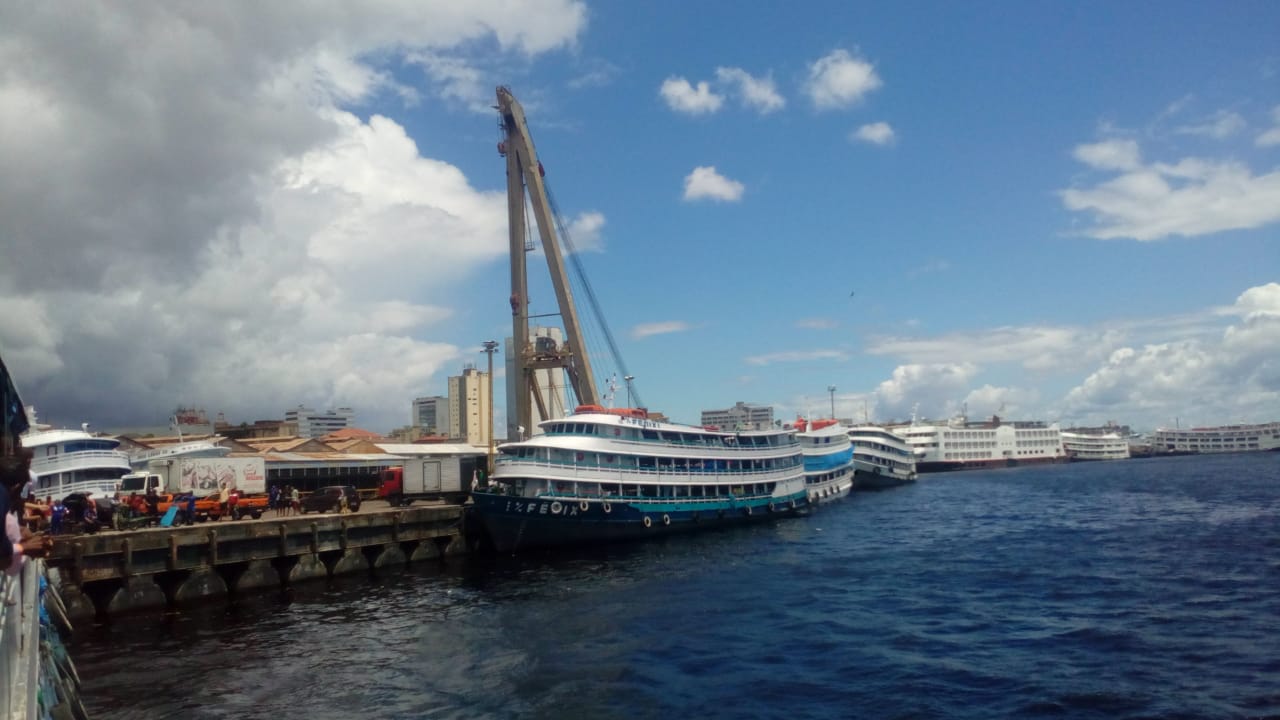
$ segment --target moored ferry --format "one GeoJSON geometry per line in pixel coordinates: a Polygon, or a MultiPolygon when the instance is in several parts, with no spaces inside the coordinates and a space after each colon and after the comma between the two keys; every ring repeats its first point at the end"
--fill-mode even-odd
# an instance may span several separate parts
{"type": "Polygon", "coordinates": [[[1132,456],[1128,439],[1116,433],[1096,434],[1062,431],[1061,434],[1064,451],[1070,461],[1090,461],[1127,459],[1132,456]]]}
{"type": "Polygon", "coordinates": [[[796,435],[803,453],[805,486],[809,502],[817,504],[828,502],[848,495],[853,488],[853,452],[847,429],[835,419],[821,419],[810,422],[799,418],[795,423],[796,435]]]}
{"type": "Polygon", "coordinates": [[[108,497],[116,492],[120,478],[131,470],[128,453],[118,449],[121,443],[118,439],[91,434],[85,426],[80,429],[55,429],[44,424],[21,435],[22,446],[32,452],[31,470],[36,474],[34,493],[39,500],[61,499],[74,492],[88,493],[108,497]]]}
{"type": "Polygon", "coordinates": [[[902,438],[884,428],[870,425],[863,425],[847,429],[851,440],[854,472],[854,490],[877,490],[913,482],[917,479],[916,457],[911,446],[902,438]]]}
{"type": "Polygon", "coordinates": [[[498,552],[514,552],[525,548],[588,544],[604,541],[645,538],[763,520],[797,512],[807,505],[802,450],[793,431],[722,432],[649,419],[643,410],[583,406],[566,418],[543,421],[540,434],[523,441],[502,444],[488,487],[472,492],[473,514],[498,552]]]}
{"type": "Polygon", "coordinates": [[[1006,421],[994,415],[989,421],[971,422],[961,414],[945,423],[915,422],[893,430],[908,442],[917,458],[918,472],[931,472],[983,468],[1012,467],[1026,464],[1055,463],[1066,461],[1059,425],[1036,421],[1006,421]]]}
{"type": "Polygon", "coordinates": [[[1185,429],[1162,428],[1155,431],[1152,445],[1157,452],[1176,452],[1209,453],[1266,451],[1280,450],[1280,421],[1261,424],[1246,424],[1185,429]]]}

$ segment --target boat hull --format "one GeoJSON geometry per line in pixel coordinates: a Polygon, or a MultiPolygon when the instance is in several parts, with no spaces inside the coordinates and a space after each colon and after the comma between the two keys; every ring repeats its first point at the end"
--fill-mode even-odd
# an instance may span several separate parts
{"type": "Polygon", "coordinates": [[[475,491],[469,519],[480,524],[485,539],[499,553],[512,553],[526,549],[589,545],[617,541],[638,540],[772,520],[805,512],[808,506],[803,493],[785,497],[757,497],[696,502],[668,502],[624,499],[553,497],[531,498],[475,491]]]}
{"type": "Polygon", "coordinates": [[[1055,457],[1001,458],[987,460],[955,461],[922,461],[917,464],[918,472],[925,473],[983,469],[1011,468],[1030,465],[1053,464],[1062,463],[1068,461],[1065,455],[1055,457]]]}

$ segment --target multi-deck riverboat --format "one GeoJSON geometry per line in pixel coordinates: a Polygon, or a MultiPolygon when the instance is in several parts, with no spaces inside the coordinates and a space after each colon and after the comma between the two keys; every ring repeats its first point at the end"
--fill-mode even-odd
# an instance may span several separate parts
{"type": "Polygon", "coordinates": [[[854,475],[854,490],[877,490],[913,482],[917,479],[916,457],[911,446],[902,438],[881,427],[869,425],[863,425],[847,429],[852,445],[854,475]]]}
{"type": "Polygon", "coordinates": [[[849,494],[853,486],[853,452],[847,429],[835,419],[822,419],[809,422],[800,418],[795,424],[803,455],[806,492],[810,503],[820,504],[844,497],[849,494]]]}

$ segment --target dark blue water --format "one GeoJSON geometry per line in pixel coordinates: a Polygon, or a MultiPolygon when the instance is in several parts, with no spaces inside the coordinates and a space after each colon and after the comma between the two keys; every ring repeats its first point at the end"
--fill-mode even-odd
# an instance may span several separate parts
{"type": "Polygon", "coordinates": [[[301,587],[286,598],[258,597],[234,609],[115,623],[79,631],[72,648],[93,718],[672,718],[1023,718],[1280,717],[1280,453],[1070,465],[924,476],[915,486],[852,497],[809,516],[764,526],[572,553],[422,567],[374,581],[353,578],[301,587]]]}

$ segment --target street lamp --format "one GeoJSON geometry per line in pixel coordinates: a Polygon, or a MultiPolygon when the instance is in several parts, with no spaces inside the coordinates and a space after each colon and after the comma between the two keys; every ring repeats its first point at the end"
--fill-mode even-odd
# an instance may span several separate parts
{"type": "Polygon", "coordinates": [[[831,418],[835,420],[834,399],[834,394],[836,390],[836,386],[830,384],[827,389],[830,394],[831,400],[831,418]]]}
{"type": "Polygon", "coordinates": [[[483,347],[488,359],[488,377],[487,381],[488,401],[488,457],[486,479],[494,472],[495,442],[493,429],[494,427],[493,400],[493,355],[497,350],[498,342],[491,340],[483,342],[483,347]]]}
{"type": "Polygon", "coordinates": [[[632,387],[632,382],[635,376],[629,375],[624,376],[624,381],[626,385],[627,397],[627,406],[628,408],[632,407],[631,393],[632,387]]]}

